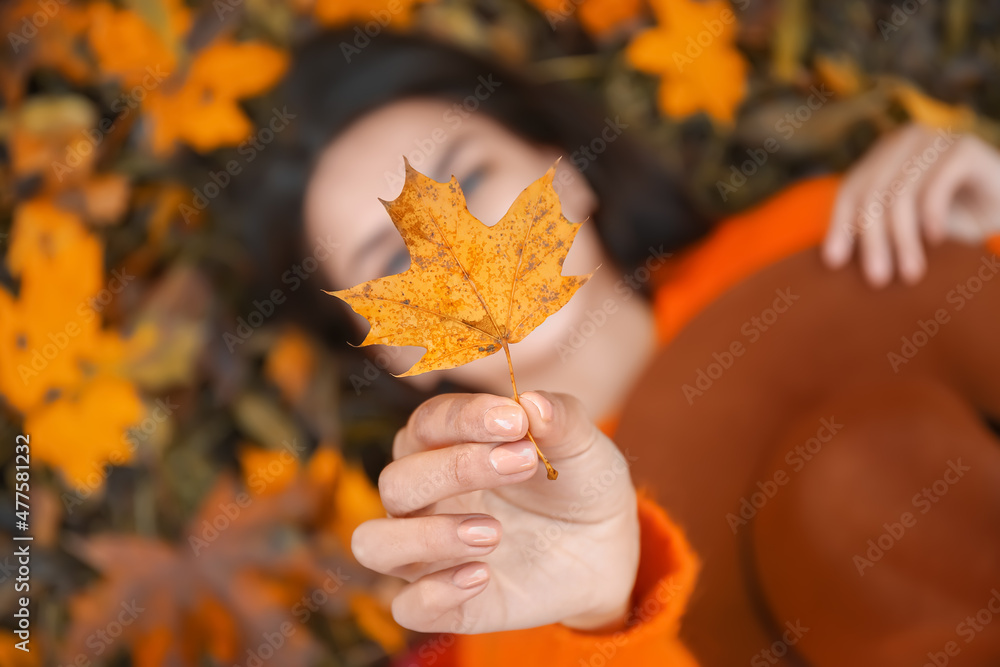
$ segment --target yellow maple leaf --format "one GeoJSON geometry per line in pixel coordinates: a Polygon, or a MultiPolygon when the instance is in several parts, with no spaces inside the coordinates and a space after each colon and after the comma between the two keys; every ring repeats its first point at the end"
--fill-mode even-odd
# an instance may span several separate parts
{"type": "Polygon", "coordinates": [[[745,58],[735,47],[736,19],[730,4],[724,0],[708,0],[702,3],[691,0],[652,0],[652,5],[660,25],[638,35],[627,48],[626,56],[635,69],[662,76],[658,100],[661,111],[669,116],[682,117],[701,111],[726,124],[732,123],[737,108],[746,95],[746,76],[748,65],[745,58]]]}
{"type": "Polygon", "coordinates": [[[347,302],[357,313],[367,318],[372,327],[361,345],[420,346],[427,351],[402,377],[456,367],[495,353],[524,338],[554,312],[561,308],[591,276],[561,276],[562,264],[580,225],[563,218],[558,198],[551,186],[556,167],[523,191],[502,220],[490,227],[470,215],[458,181],[442,184],[415,171],[407,162],[404,188],[397,200],[383,203],[408,247],[412,266],[402,274],[376,279],[348,289],[328,293],[347,302]]]}
{"type": "MultiPolygon", "coordinates": [[[[519,342],[566,303],[591,276],[562,276],[562,264],[581,223],[572,223],[562,215],[559,199],[552,187],[555,166],[521,193],[502,219],[490,227],[469,214],[463,192],[454,176],[449,183],[439,183],[417,172],[406,162],[404,187],[398,199],[383,203],[410,252],[411,267],[401,274],[376,279],[348,289],[328,293],[343,300],[370,322],[371,328],[361,345],[420,346],[427,351],[402,377],[458,366],[505,350],[516,400],[518,396],[508,345],[519,342]]],[[[555,473],[543,458],[553,480],[555,473]]]]}
{"type": "Polygon", "coordinates": [[[162,86],[151,93],[144,102],[144,108],[152,122],[151,145],[156,154],[167,154],[179,140],[199,151],[206,152],[222,146],[236,145],[248,138],[253,129],[251,121],[239,107],[238,100],[260,94],[276,83],[288,66],[289,59],[285,52],[260,42],[237,42],[224,38],[207,47],[194,58],[183,84],[173,88],[162,86]]]}

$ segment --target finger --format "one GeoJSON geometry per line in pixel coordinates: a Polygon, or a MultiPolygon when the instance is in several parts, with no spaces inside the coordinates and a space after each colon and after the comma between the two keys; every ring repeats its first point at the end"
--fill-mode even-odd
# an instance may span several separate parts
{"type": "Polygon", "coordinates": [[[399,569],[418,563],[422,564],[461,559],[481,558],[494,550],[500,541],[501,529],[499,521],[486,515],[478,514],[438,515],[408,518],[388,518],[365,521],[353,532],[351,546],[353,554],[361,565],[376,572],[400,576],[399,569]]]}
{"type": "Polygon", "coordinates": [[[837,195],[831,220],[821,251],[822,260],[831,268],[840,268],[848,262],[854,250],[856,236],[860,233],[857,224],[857,216],[860,194],[851,179],[845,179],[837,195]]]}
{"type": "MultiPolygon", "coordinates": [[[[864,164],[858,175],[866,185],[866,193],[861,204],[858,223],[861,230],[860,249],[863,273],[872,286],[881,288],[891,280],[894,267],[892,251],[893,241],[890,237],[890,211],[902,197],[913,197],[917,187],[914,177],[907,171],[907,180],[903,180],[901,169],[912,161],[914,152],[927,142],[929,131],[921,125],[914,124],[906,127],[879,144],[864,160],[864,164]]],[[[926,173],[917,173],[916,180],[926,177],[926,173]]]]}
{"type": "Polygon", "coordinates": [[[523,410],[516,402],[508,398],[487,394],[446,394],[431,398],[419,406],[410,417],[406,426],[398,432],[393,445],[393,458],[399,459],[415,452],[462,443],[476,442],[483,443],[516,441],[525,435],[527,424],[523,410]]]}
{"type": "Polygon", "coordinates": [[[392,615],[399,625],[417,632],[467,632],[473,629],[467,625],[469,621],[462,612],[462,606],[486,590],[490,579],[490,568],[483,562],[472,562],[443,570],[427,575],[403,588],[392,603],[392,615]]]}
{"type": "Polygon", "coordinates": [[[926,130],[917,125],[911,125],[882,138],[845,177],[838,193],[826,238],[822,250],[822,259],[832,268],[843,266],[850,258],[859,237],[863,238],[870,228],[882,221],[883,212],[876,208],[872,208],[875,194],[886,187],[897,171],[897,166],[904,160],[912,145],[920,141],[926,130]]]}
{"type": "Polygon", "coordinates": [[[916,203],[917,194],[912,188],[908,188],[898,196],[887,214],[893,244],[901,276],[908,283],[916,283],[924,274],[926,267],[925,255],[917,216],[916,203]]]}
{"type": "Polygon", "coordinates": [[[928,183],[922,194],[922,225],[924,233],[930,242],[939,243],[947,236],[949,214],[957,194],[966,184],[972,175],[970,170],[976,161],[967,158],[971,143],[966,139],[960,139],[952,149],[953,153],[939,160],[931,172],[928,183]]]}
{"type": "Polygon", "coordinates": [[[379,478],[379,489],[383,505],[390,516],[405,516],[439,501],[461,494],[518,483],[533,476],[538,466],[538,459],[533,445],[527,439],[516,442],[498,445],[472,443],[415,453],[392,462],[382,472],[379,478]]]}
{"type": "Polygon", "coordinates": [[[891,280],[893,269],[893,264],[888,230],[884,219],[881,215],[878,220],[874,221],[870,224],[861,238],[860,245],[862,271],[869,284],[877,288],[883,287],[891,280]]]}

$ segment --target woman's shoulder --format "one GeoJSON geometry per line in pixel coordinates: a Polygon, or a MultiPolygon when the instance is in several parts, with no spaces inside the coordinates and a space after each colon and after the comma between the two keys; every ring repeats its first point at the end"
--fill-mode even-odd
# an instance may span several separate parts
{"type": "Polygon", "coordinates": [[[677,256],[671,267],[663,272],[655,293],[655,307],[659,339],[662,344],[672,338],[687,321],[729,288],[754,273],[793,254],[817,245],[822,241],[827,228],[841,179],[838,174],[801,180],[746,210],[725,219],[701,242],[677,256]]]}

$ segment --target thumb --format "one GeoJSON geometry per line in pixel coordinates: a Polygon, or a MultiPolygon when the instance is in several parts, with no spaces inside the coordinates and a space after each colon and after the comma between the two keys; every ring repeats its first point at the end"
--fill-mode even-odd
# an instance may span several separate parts
{"type": "Polygon", "coordinates": [[[521,405],[528,417],[529,431],[539,446],[550,459],[555,460],[564,459],[579,455],[595,446],[602,434],[592,422],[583,405],[579,400],[571,395],[537,391],[531,391],[521,394],[521,405]]]}
{"type": "Polygon", "coordinates": [[[591,420],[582,403],[574,397],[566,394],[533,391],[520,394],[522,406],[528,416],[530,432],[543,452],[560,474],[555,482],[546,480],[540,470],[527,485],[540,494],[549,503],[563,504],[572,509],[576,520],[598,521],[628,511],[634,512],[636,500],[628,459],[608,437],[603,434],[591,420]]]}

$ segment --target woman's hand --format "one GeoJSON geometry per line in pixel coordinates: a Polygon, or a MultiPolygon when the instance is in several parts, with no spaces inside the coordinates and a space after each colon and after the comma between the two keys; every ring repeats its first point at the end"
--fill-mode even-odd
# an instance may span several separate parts
{"type": "Polygon", "coordinates": [[[509,398],[483,394],[438,395],[420,406],[394,440],[394,460],[381,474],[378,487],[389,518],[367,521],[355,530],[351,546],[358,561],[370,569],[409,581],[392,603],[393,618],[404,627],[423,632],[477,633],[526,628],[559,622],[578,629],[602,628],[622,623],[635,581],[639,549],[637,499],[624,456],[588,419],[581,403],[571,396],[539,392],[522,393],[523,408],[509,398]],[[529,423],[532,435],[560,474],[557,481],[548,480],[531,443],[524,439],[529,423]]]}
{"type": "Polygon", "coordinates": [[[824,261],[833,268],[839,268],[849,261],[855,246],[859,244],[863,273],[873,286],[880,287],[891,281],[896,263],[903,279],[911,284],[918,281],[927,269],[922,239],[935,244],[949,238],[975,242],[1000,231],[1000,153],[977,138],[912,124],[885,137],[846,175],[838,195],[830,227],[822,249],[824,261]]]}

